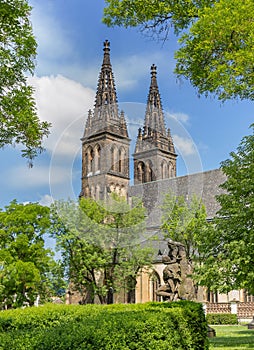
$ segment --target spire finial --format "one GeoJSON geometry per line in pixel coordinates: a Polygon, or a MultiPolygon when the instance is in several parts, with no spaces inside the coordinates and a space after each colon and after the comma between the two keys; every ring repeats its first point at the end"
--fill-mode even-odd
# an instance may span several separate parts
{"type": "Polygon", "coordinates": [[[103,50],[104,52],[103,65],[110,65],[110,42],[107,40],[104,41],[104,46],[103,50]]]}
{"type": "Polygon", "coordinates": [[[105,40],[104,43],[104,51],[108,50],[109,52],[110,48],[110,42],[107,40],[105,40]]]}
{"type": "Polygon", "coordinates": [[[152,77],[156,77],[157,73],[157,68],[154,63],[151,67],[151,73],[152,77]]]}

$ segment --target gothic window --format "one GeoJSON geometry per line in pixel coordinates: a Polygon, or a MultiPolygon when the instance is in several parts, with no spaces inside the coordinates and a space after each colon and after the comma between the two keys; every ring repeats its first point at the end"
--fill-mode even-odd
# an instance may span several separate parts
{"type": "Polygon", "coordinates": [[[123,148],[122,147],[119,151],[119,171],[120,173],[124,173],[125,169],[125,160],[126,156],[125,153],[125,149],[123,148]]]}
{"type": "Polygon", "coordinates": [[[117,157],[117,150],[116,146],[112,146],[111,151],[111,170],[115,171],[119,170],[116,168],[118,168],[117,165],[118,160],[117,157]]]}
{"type": "Polygon", "coordinates": [[[156,292],[158,289],[160,285],[160,278],[157,272],[155,271],[154,270],[150,278],[151,294],[151,301],[161,301],[161,297],[156,294],[156,292]]]}
{"type": "Polygon", "coordinates": [[[166,161],[164,160],[161,164],[161,178],[164,179],[168,178],[168,169],[166,161]]]}
{"type": "Polygon", "coordinates": [[[94,162],[94,170],[95,172],[99,170],[100,170],[101,166],[101,149],[99,145],[96,145],[95,149],[94,162]]]}
{"type": "Polygon", "coordinates": [[[95,199],[95,189],[93,185],[91,187],[91,198],[95,199]]]}
{"type": "Polygon", "coordinates": [[[93,163],[94,153],[91,147],[88,147],[87,152],[85,154],[86,169],[86,173],[88,174],[92,172],[93,170],[92,171],[93,165],[92,167],[93,163]]]}
{"type": "Polygon", "coordinates": [[[152,166],[151,162],[147,162],[149,163],[146,163],[145,170],[145,182],[150,182],[154,180],[153,177],[152,170],[152,166]]]}
{"type": "Polygon", "coordinates": [[[139,182],[144,183],[145,181],[145,166],[143,162],[139,162],[137,168],[137,178],[139,182]]]}
{"type": "Polygon", "coordinates": [[[169,162],[168,168],[169,170],[169,177],[174,177],[175,176],[175,172],[174,167],[172,162],[169,162]]]}
{"type": "Polygon", "coordinates": [[[207,292],[207,301],[213,303],[217,303],[218,301],[218,293],[216,292],[211,291],[208,287],[207,292]]]}

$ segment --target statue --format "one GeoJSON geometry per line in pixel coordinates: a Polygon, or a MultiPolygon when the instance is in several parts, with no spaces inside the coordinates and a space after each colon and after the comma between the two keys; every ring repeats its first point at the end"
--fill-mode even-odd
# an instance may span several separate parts
{"type": "Polygon", "coordinates": [[[166,266],[163,271],[163,279],[165,284],[159,287],[155,294],[162,296],[164,301],[176,301],[180,299],[179,294],[179,288],[181,284],[182,280],[181,261],[185,256],[185,252],[184,247],[180,244],[175,242],[169,241],[168,246],[169,250],[168,255],[164,255],[162,258],[162,261],[166,266]]]}

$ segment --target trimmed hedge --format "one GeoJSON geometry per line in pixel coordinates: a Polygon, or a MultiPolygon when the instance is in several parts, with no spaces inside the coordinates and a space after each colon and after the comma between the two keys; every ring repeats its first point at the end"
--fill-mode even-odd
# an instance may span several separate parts
{"type": "Polygon", "coordinates": [[[29,308],[22,310],[13,310],[0,312],[0,350],[10,349],[21,350],[65,350],[75,349],[98,350],[104,349],[125,350],[169,350],[173,349],[184,350],[203,350],[208,349],[207,332],[207,325],[201,304],[184,301],[186,302],[133,304],[126,305],[120,304],[107,306],[95,305],[76,306],[70,305],[48,305],[37,308],[29,308]]]}
{"type": "Polygon", "coordinates": [[[237,314],[232,314],[214,313],[215,314],[210,313],[212,314],[207,314],[206,317],[207,323],[213,325],[231,325],[238,324],[237,314]]]}

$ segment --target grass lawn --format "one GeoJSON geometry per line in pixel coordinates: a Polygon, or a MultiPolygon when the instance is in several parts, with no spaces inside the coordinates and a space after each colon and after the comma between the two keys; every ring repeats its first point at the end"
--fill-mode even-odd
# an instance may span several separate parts
{"type": "Polygon", "coordinates": [[[254,329],[250,330],[245,326],[231,325],[233,326],[211,326],[216,332],[216,337],[210,339],[210,349],[229,350],[238,350],[243,349],[254,350],[254,329]]]}

